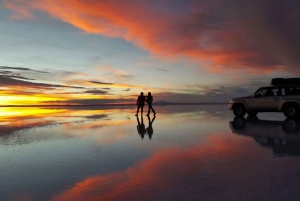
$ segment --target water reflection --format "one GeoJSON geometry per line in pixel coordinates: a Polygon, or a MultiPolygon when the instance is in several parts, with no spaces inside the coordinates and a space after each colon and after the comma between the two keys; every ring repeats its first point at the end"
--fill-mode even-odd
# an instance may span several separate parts
{"type": "MultiPolygon", "coordinates": [[[[232,119],[232,113],[224,106],[210,106],[161,107],[156,107],[159,118],[152,117],[134,118],[136,107],[122,108],[78,107],[63,109],[33,110],[9,109],[11,115],[4,117],[0,123],[0,133],[6,134],[0,137],[0,180],[2,184],[0,191],[1,200],[132,200],[223,200],[298,200],[300,194],[298,189],[300,178],[299,172],[300,164],[300,158],[284,157],[273,158],[268,149],[262,148],[252,138],[233,135],[228,125],[228,121],[232,119]],[[8,142],[4,142],[4,136],[15,136],[8,142]],[[18,110],[27,112],[23,114],[11,114],[18,110]],[[152,140],[141,140],[141,136],[152,140]],[[281,192],[282,185],[286,191],[281,192]]],[[[246,130],[248,122],[260,121],[253,119],[237,119],[234,123],[236,133],[246,130]]],[[[287,123],[290,133],[283,132],[286,138],[297,137],[297,126],[292,129],[295,124],[291,121],[287,123]]]]}
{"type": "Polygon", "coordinates": [[[229,122],[231,128],[233,133],[240,135],[249,136],[253,137],[258,144],[264,147],[272,149],[275,156],[300,156],[300,119],[296,119],[288,118],[283,121],[279,121],[261,120],[256,117],[248,117],[247,119],[239,117],[235,117],[234,120],[229,122]]]}
{"type": "Polygon", "coordinates": [[[149,116],[147,116],[148,120],[148,126],[146,129],[144,123],[143,116],[141,116],[141,122],[138,116],[137,117],[137,130],[139,134],[141,137],[141,139],[144,139],[144,136],[147,134],[150,140],[151,138],[152,140],[153,133],[153,129],[152,125],[156,117],[155,115],[152,119],[152,121],[149,116]]]}
{"type": "Polygon", "coordinates": [[[153,134],[153,129],[152,125],[156,117],[157,116],[153,116],[153,117],[151,121],[149,116],[147,116],[148,118],[148,126],[146,130],[147,133],[149,137],[149,139],[151,139],[153,134]]]}

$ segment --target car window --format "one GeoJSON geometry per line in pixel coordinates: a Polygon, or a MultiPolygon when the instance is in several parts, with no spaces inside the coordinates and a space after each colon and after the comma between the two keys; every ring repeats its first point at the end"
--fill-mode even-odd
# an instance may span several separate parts
{"type": "Polygon", "coordinates": [[[273,96],[281,96],[282,94],[280,89],[279,88],[275,88],[271,90],[273,94],[273,96]]]}
{"type": "Polygon", "coordinates": [[[256,91],[254,95],[257,97],[264,96],[265,96],[265,95],[268,90],[263,88],[264,89],[258,89],[260,90],[256,91]]]}
{"type": "Polygon", "coordinates": [[[288,87],[290,88],[286,88],[286,94],[289,95],[300,95],[300,87],[288,87]]]}

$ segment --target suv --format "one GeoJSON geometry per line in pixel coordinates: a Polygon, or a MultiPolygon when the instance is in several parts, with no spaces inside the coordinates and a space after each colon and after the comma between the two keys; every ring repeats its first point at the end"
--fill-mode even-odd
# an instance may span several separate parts
{"type": "Polygon", "coordinates": [[[229,110],[233,110],[234,115],[239,117],[243,116],[247,113],[250,116],[255,116],[259,112],[283,112],[286,117],[296,117],[300,111],[300,85],[296,85],[292,86],[270,86],[259,88],[253,95],[245,97],[235,98],[231,100],[228,106],[229,110]]]}

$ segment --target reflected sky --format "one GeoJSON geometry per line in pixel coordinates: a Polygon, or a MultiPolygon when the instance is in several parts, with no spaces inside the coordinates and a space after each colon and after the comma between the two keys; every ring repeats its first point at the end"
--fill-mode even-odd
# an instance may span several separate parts
{"type": "Polygon", "coordinates": [[[228,111],[226,105],[205,105],[201,106],[174,106],[156,107],[157,118],[144,116],[134,117],[136,107],[81,107],[59,108],[1,108],[2,115],[0,125],[0,179],[2,183],[0,193],[2,200],[297,200],[300,194],[299,156],[300,128],[299,120],[285,119],[283,114],[264,113],[255,118],[234,118],[232,111],[228,111]]]}

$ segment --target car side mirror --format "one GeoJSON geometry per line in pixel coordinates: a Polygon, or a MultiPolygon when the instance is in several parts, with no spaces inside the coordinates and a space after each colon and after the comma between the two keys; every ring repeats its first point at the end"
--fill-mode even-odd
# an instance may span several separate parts
{"type": "Polygon", "coordinates": [[[256,98],[260,97],[260,95],[257,95],[253,94],[253,97],[256,98]]]}

